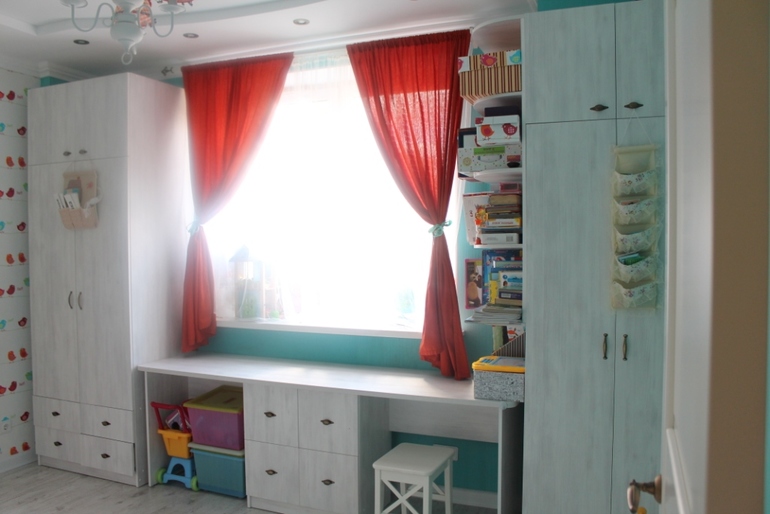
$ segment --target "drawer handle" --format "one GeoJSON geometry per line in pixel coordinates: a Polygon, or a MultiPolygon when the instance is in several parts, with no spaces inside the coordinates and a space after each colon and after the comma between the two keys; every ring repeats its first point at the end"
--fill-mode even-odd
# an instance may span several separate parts
{"type": "Polygon", "coordinates": [[[66,158],[67,157],[71,155],[71,152],[67,150],[63,152],[63,154],[66,158]]]}
{"type": "Polygon", "coordinates": [[[56,441],[52,444],[57,447],[62,446],[62,443],[58,441],[56,441]]]}
{"type": "Polygon", "coordinates": [[[264,414],[267,418],[271,418],[276,417],[276,414],[272,412],[268,411],[266,412],[264,412],[264,414]]]}
{"type": "Polygon", "coordinates": [[[79,152],[79,154],[84,155],[87,153],[87,150],[83,149],[82,148],[79,152]]]}
{"type": "Polygon", "coordinates": [[[110,426],[111,424],[110,422],[105,420],[105,421],[100,422],[102,423],[100,424],[105,427],[110,426]]]}
{"type": "Polygon", "coordinates": [[[605,110],[609,107],[601,104],[596,104],[596,105],[590,108],[590,110],[597,112],[600,112],[605,110]]]}
{"type": "Polygon", "coordinates": [[[604,360],[607,360],[608,356],[607,357],[608,347],[608,334],[604,332],[603,336],[602,351],[604,360]]]}
{"type": "Polygon", "coordinates": [[[73,293],[74,292],[70,291],[68,297],[68,304],[71,310],[72,308],[73,310],[73,306],[72,299],[73,293]]]}
{"type": "Polygon", "coordinates": [[[110,458],[110,455],[106,453],[102,453],[101,456],[103,459],[107,459],[110,458]]]}
{"type": "Polygon", "coordinates": [[[634,110],[638,108],[643,107],[644,104],[643,104],[633,101],[623,106],[626,108],[634,110]]]}
{"type": "Polygon", "coordinates": [[[60,416],[60,413],[57,411],[52,411],[52,416],[56,417],[60,416]]]}
{"type": "Polygon", "coordinates": [[[274,469],[269,469],[265,471],[268,475],[272,476],[277,474],[277,471],[273,470],[274,469]]]}
{"type": "Polygon", "coordinates": [[[325,419],[321,420],[321,423],[327,426],[333,424],[334,424],[334,422],[328,419],[325,419]]]}
{"type": "Polygon", "coordinates": [[[324,479],[326,480],[322,480],[322,483],[327,486],[329,486],[335,483],[335,482],[329,479],[324,479]]]}

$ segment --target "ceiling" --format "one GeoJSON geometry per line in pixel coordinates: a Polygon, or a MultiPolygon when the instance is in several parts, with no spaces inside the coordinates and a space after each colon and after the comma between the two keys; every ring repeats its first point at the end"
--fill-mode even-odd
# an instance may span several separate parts
{"type": "MultiPolygon", "coordinates": [[[[110,38],[109,30],[100,23],[89,33],[78,32],[72,25],[70,8],[55,0],[1,0],[0,5],[0,66],[42,77],[53,76],[67,80],[112,74],[127,71],[159,79],[179,77],[181,65],[290,51],[301,52],[341,47],[348,43],[473,27],[486,21],[536,11],[536,0],[195,0],[184,13],[175,16],[173,33],[166,38],[160,38],[149,28],[132,63],[128,65],[121,64],[122,46],[110,38]],[[200,35],[197,39],[187,39],[182,34],[191,32],[200,35]],[[299,17],[310,22],[302,26],[292,23],[299,17]],[[77,39],[89,40],[89,45],[77,45],[72,42],[77,39]]],[[[75,9],[81,27],[91,26],[100,0],[91,0],[86,7],[75,9]]],[[[163,34],[169,29],[169,16],[156,10],[157,29],[163,34]]],[[[109,15],[109,10],[102,9],[102,17],[109,15]]]]}

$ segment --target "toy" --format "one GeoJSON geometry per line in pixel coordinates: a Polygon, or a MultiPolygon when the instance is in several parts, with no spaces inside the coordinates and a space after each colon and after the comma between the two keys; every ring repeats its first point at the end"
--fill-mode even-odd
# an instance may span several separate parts
{"type": "Polygon", "coordinates": [[[161,468],[157,471],[155,479],[158,483],[165,484],[171,481],[178,481],[182,483],[188,488],[194,491],[199,490],[195,467],[188,445],[191,439],[188,417],[184,407],[180,405],[173,405],[156,402],[150,402],[153,407],[158,425],[158,432],[163,438],[167,453],[171,458],[167,468],[161,468]],[[173,411],[171,415],[167,416],[165,420],[171,420],[171,426],[164,421],[160,413],[161,410],[173,411]]]}

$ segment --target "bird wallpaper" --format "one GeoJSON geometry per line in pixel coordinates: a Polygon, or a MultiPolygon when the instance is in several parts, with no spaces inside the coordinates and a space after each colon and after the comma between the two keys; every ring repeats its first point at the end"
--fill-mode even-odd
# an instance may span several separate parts
{"type": "Polygon", "coordinates": [[[0,472],[11,469],[36,460],[32,416],[32,380],[30,318],[28,248],[27,186],[27,90],[39,85],[39,79],[0,68],[0,472]]]}

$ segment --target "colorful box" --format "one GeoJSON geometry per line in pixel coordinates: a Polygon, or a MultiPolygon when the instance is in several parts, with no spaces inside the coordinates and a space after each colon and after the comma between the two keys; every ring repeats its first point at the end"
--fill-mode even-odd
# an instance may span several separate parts
{"type": "Polygon", "coordinates": [[[509,144],[521,141],[520,132],[520,117],[516,115],[508,116],[494,116],[480,117],[475,120],[476,132],[476,141],[479,146],[493,146],[509,144]]]}
{"type": "Polygon", "coordinates": [[[524,401],[525,371],[525,362],[523,358],[487,356],[480,359],[472,364],[474,387],[474,398],[503,401],[524,401]]]}
{"type": "Polygon", "coordinates": [[[471,103],[474,103],[483,98],[490,96],[507,93],[517,92],[522,91],[521,64],[460,72],[460,93],[463,98],[471,103]]]}
{"type": "Polygon", "coordinates": [[[460,57],[458,61],[458,72],[464,72],[520,64],[522,63],[521,50],[502,50],[504,51],[486,52],[486,53],[460,57]]]}
{"type": "Polygon", "coordinates": [[[192,439],[194,443],[234,450],[242,450],[244,446],[243,413],[243,388],[232,386],[221,386],[205,394],[184,403],[189,417],[192,434],[192,439]]]}
{"type": "Polygon", "coordinates": [[[503,145],[482,147],[458,148],[458,168],[459,172],[480,171],[496,169],[517,168],[521,167],[521,160],[522,150],[521,143],[516,143],[503,145]]]}
{"type": "Polygon", "coordinates": [[[241,498],[246,497],[245,482],[245,464],[244,451],[228,450],[194,443],[190,443],[190,448],[194,458],[198,487],[203,490],[241,498]]]}
{"type": "Polygon", "coordinates": [[[176,457],[184,459],[190,459],[190,452],[188,446],[191,440],[191,434],[180,430],[168,429],[159,429],[158,432],[163,438],[166,451],[169,457],[176,457]]]}

